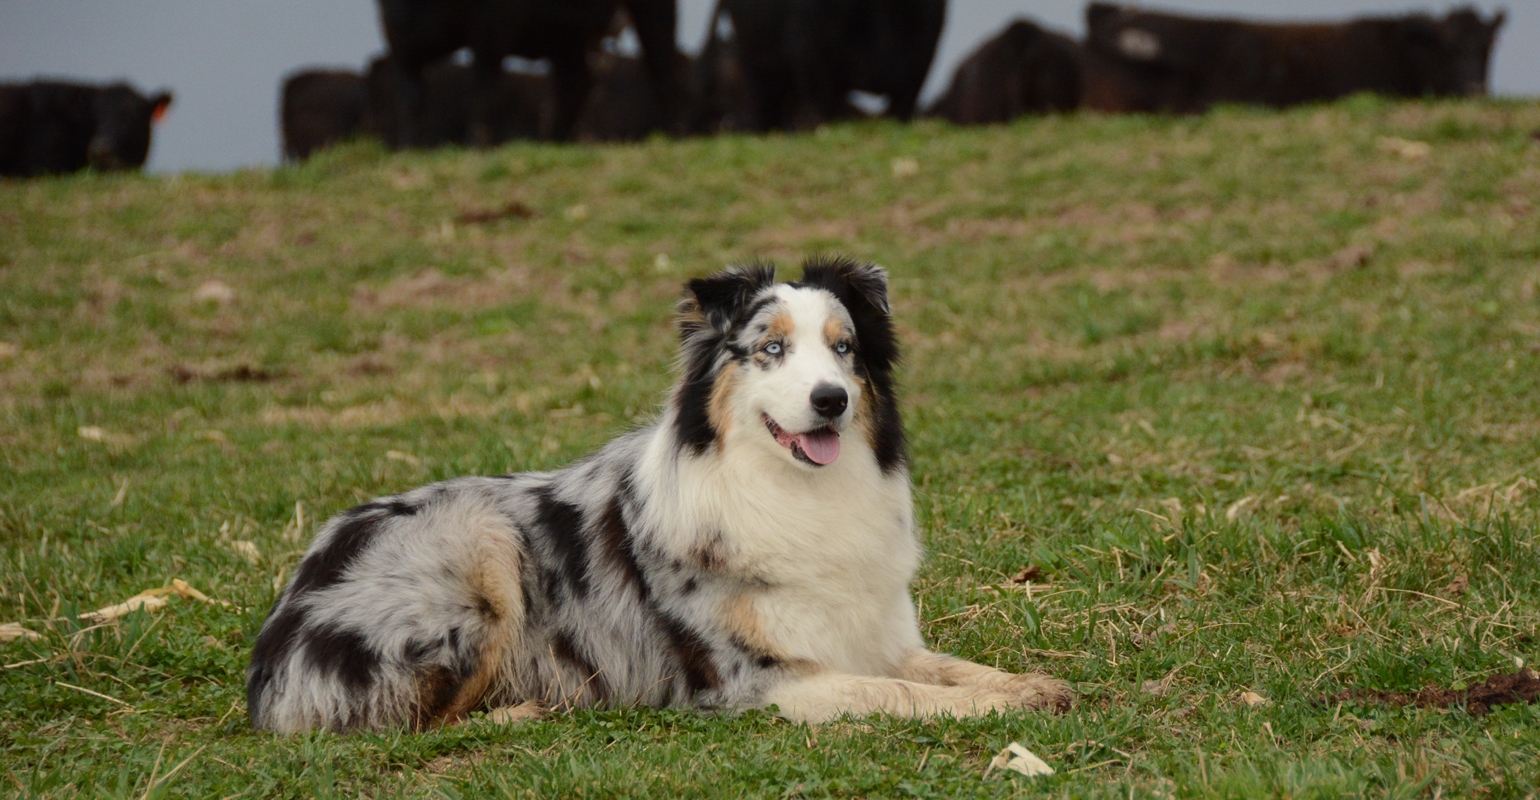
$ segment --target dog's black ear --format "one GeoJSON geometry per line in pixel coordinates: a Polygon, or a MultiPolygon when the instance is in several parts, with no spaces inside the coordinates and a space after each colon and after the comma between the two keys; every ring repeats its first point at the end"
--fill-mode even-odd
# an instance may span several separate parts
{"type": "Polygon", "coordinates": [[[850,314],[855,327],[857,346],[862,362],[875,373],[888,373],[898,358],[897,344],[891,321],[886,270],[876,264],[859,263],[845,257],[815,257],[805,262],[803,278],[798,285],[829,291],[842,303],[850,314]]]}
{"type": "Polygon", "coordinates": [[[890,315],[891,311],[888,296],[888,277],[885,268],[875,264],[857,264],[844,274],[846,281],[859,296],[873,307],[886,315],[890,315]]]}
{"type": "Polygon", "coordinates": [[[689,281],[679,309],[679,317],[682,334],[688,339],[694,334],[707,331],[726,333],[759,292],[775,282],[775,266],[768,263],[755,263],[750,265],[734,266],[709,276],[689,281]]]}
{"type": "Polygon", "coordinates": [[[680,362],[682,377],[671,403],[675,410],[674,425],[679,442],[692,453],[701,454],[713,445],[719,434],[709,410],[715,385],[715,370],[724,352],[724,343],[735,325],[750,311],[758,293],[774,284],[775,267],[768,263],[756,263],[744,266],[735,266],[709,276],[689,281],[678,307],[678,322],[681,339],[680,362]]]}
{"type": "Polygon", "coordinates": [[[870,380],[874,399],[872,445],[879,465],[885,474],[905,463],[905,439],[896,397],[893,369],[898,359],[897,339],[891,320],[886,271],[880,265],[859,263],[842,257],[816,257],[805,262],[803,276],[798,285],[825,290],[833,294],[849,313],[855,329],[857,370],[870,380]]]}
{"type": "Polygon", "coordinates": [[[877,264],[859,263],[844,257],[820,257],[807,260],[801,284],[827,290],[836,295],[853,313],[860,311],[863,304],[885,316],[890,314],[887,272],[877,264]]]}

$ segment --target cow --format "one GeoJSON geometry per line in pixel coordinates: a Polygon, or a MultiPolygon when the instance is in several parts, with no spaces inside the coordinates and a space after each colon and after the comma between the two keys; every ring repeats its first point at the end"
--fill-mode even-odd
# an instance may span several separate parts
{"type": "MultiPolygon", "coordinates": [[[[615,52],[600,52],[591,56],[594,84],[580,115],[575,137],[581,141],[604,142],[638,141],[657,131],[669,130],[669,122],[665,117],[665,110],[649,90],[644,61],[615,52]]],[[[694,73],[693,61],[686,56],[683,62],[686,74],[694,73]]],[[[681,102],[681,113],[688,113],[689,101],[687,96],[681,102]]]]}
{"type": "Polygon", "coordinates": [[[642,49],[649,85],[673,127],[679,115],[684,76],[682,60],[675,41],[677,0],[395,0],[378,0],[382,26],[393,60],[398,101],[399,140],[406,145],[421,145],[423,136],[416,127],[424,100],[424,70],[431,64],[467,46],[473,56],[469,116],[472,142],[483,146],[496,140],[490,116],[505,57],[512,55],[549,61],[554,94],[552,138],[572,139],[593,79],[587,56],[611,30],[617,13],[624,8],[634,24],[642,49]]]}
{"type": "Polygon", "coordinates": [[[0,176],[32,176],[66,174],[90,167],[102,171],[141,169],[149,152],[153,123],[161,118],[172,103],[172,93],[163,90],[148,98],[125,83],[97,86],[61,81],[36,81],[24,84],[0,84],[0,176]]]}
{"type": "Polygon", "coordinates": [[[1082,80],[1082,54],[1080,45],[1068,37],[1045,30],[1030,21],[1013,20],[999,35],[983,43],[958,66],[947,90],[927,111],[928,115],[943,117],[957,125],[978,125],[1004,122],[1024,114],[1072,111],[1079,106],[1082,80]]]}
{"type": "Polygon", "coordinates": [[[401,125],[398,70],[391,55],[372,60],[366,77],[368,106],[364,127],[390,148],[493,145],[516,139],[537,139],[548,133],[550,81],[545,75],[499,69],[484,111],[485,130],[477,141],[472,116],[475,76],[472,68],[446,58],[423,69],[421,96],[416,104],[417,114],[409,126],[401,125]],[[400,131],[409,127],[415,132],[415,140],[404,140],[400,131]]]}
{"type": "MultiPolygon", "coordinates": [[[[281,111],[285,158],[300,162],[321,147],[360,137],[374,138],[393,150],[406,147],[399,137],[395,68],[387,55],[372,60],[366,74],[329,70],[306,70],[285,80],[281,111]]],[[[589,55],[595,83],[580,114],[575,136],[584,142],[635,141],[666,128],[664,113],[650,90],[643,60],[611,52],[599,52],[589,55]]],[[[429,66],[424,72],[424,84],[418,119],[414,121],[420,147],[472,146],[471,115],[472,68],[447,59],[429,66]]],[[[487,113],[489,143],[549,138],[555,103],[550,75],[528,70],[506,70],[499,75],[487,113]]]]}
{"type": "MultiPolygon", "coordinates": [[[[373,138],[392,149],[401,149],[394,65],[387,56],[374,59],[364,74],[343,70],[306,70],[292,75],[283,83],[281,109],[284,159],[293,162],[302,161],[321,148],[356,138],[373,138]]],[[[421,147],[470,144],[469,106],[472,79],[469,68],[446,60],[429,66],[424,72],[423,98],[415,124],[421,147]]],[[[548,81],[542,76],[504,72],[499,79],[488,115],[493,144],[520,138],[538,138],[549,91],[548,81]]]]}
{"type": "MultiPolygon", "coordinates": [[[[575,140],[596,142],[641,140],[652,132],[669,130],[666,112],[650,89],[644,60],[611,52],[597,51],[588,55],[593,83],[572,132],[575,140]]],[[[487,112],[488,138],[482,143],[494,145],[513,140],[553,139],[558,101],[551,74],[512,69],[499,75],[487,112]]],[[[477,144],[472,128],[472,96],[474,76],[471,68],[446,61],[431,66],[425,71],[421,118],[416,121],[422,147],[477,144]]],[[[367,129],[395,150],[406,146],[397,136],[395,86],[388,58],[372,64],[368,80],[370,101],[367,129]]]]}
{"type": "Polygon", "coordinates": [[[1486,95],[1488,64],[1496,34],[1506,18],[1502,10],[1486,20],[1472,8],[1457,8],[1441,19],[1422,13],[1395,17],[1364,17],[1341,23],[1259,23],[1229,19],[1188,17],[1093,2],[1087,9],[1087,61],[1084,102],[1087,107],[1109,111],[1159,111],[1195,114],[1223,101],[1281,107],[1328,100],[1359,92],[1372,92],[1395,97],[1486,95]]]}
{"type": "Polygon", "coordinates": [[[280,107],[281,130],[283,139],[283,155],[286,161],[294,162],[306,160],[315,150],[365,134],[365,118],[369,107],[367,85],[364,76],[354,71],[338,70],[307,70],[290,75],[282,85],[280,107]]]}
{"type": "Polygon", "coordinates": [[[865,92],[886,97],[886,114],[907,121],[914,115],[918,94],[931,65],[945,18],[946,0],[719,0],[708,35],[709,39],[699,69],[730,69],[741,73],[741,88],[747,97],[727,103],[719,93],[711,103],[740,107],[738,128],[748,130],[797,130],[856,115],[850,101],[852,92],[865,92]]]}
{"type": "Polygon", "coordinates": [[[754,108],[750,100],[748,77],[738,52],[736,36],[730,15],[719,7],[711,15],[701,54],[695,59],[690,75],[688,132],[695,134],[710,134],[753,131],[757,122],[754,108]]]}

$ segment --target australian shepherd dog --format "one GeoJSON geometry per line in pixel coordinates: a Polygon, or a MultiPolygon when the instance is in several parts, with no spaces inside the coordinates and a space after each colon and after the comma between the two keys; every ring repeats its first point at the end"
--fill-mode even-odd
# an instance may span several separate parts
{"type": "Polygon", "coordinates": [[[538,703],[548,708],[666,706],[730,710],[774,706],[785,718],[820,722],[843,714],[976,715],[1015,709],[1065,709],[1072,696],[1066,684],[1039,674],[1013,674],[925,649],[908,587],[921,559],[893,372],[897,354],[883,269],[843,259],[808,261],[800,281],[776,284],[772,266],[737,267],[689,283],[679,308],[680,376],[658,421],[614,440],[594,455],[559,471],[449,480],[358,506],[333,518],[321,529],[257,636],[247,677],[249,711],[254,727],[275,731],[417,728],[458,721],[471,712],[538,703]]]}

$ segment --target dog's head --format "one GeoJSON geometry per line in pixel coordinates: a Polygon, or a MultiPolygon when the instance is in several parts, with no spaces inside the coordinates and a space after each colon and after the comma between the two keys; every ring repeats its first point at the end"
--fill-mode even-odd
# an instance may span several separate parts
{"type": "Polygon", "coordinates": [[[775,284],[773,265],[759,264],[732,268],[688,283],[680,308],[682,381],[673,398],[675,431],[683,447],[699,456],[722,446],[729,434],[746,445],[771,449],[788,462],[813,471],[836,463],[851,435],[861,436],[884,473],[904,464],[903,431],[896,402],[892,372],[898,353],[889,313],[886,272],[880,267],[839,258],[808,260],[801,281],[775,284]]]}

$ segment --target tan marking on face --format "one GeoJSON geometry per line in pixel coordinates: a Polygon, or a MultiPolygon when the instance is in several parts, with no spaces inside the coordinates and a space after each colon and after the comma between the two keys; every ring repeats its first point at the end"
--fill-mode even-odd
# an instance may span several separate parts
{"type": "Polygon", "coordinates": [[[871,449],[875,451],[877,446],[876,437],[877,396],[870,381],[864,378],[860,380],[861,388],[860,397],[852,417],[852,424],[860,433],[871,449]]]}
{"type": "Polygon", "coordinates": [[[821,670],[820,666],[809,660],[789,656],[771,640],[765,632],[758,613],[754,607],[754,596],[749,594],[739,594],[730,598],[725,606],[722,624],[733,641],[757,657],[770,657],[781,663],[781,668],[799,675],[810,675],[821,670]]]}
{"type": "Polygon", "coordinates": [[[826,344],[832,348],[835,344],[847,337],[848,331],[842,320],[835,316],[831,315],[824,324],[823,334],[826,344]]]}
{"type": "Polygon", "coordinates": [[[791,315],[783,311],[774,315],[770,320],[767,327],[767,335],[772,338],[786,338],[791,336],[795,329],[795,323],[791,315]]]}
{"type": "Polygon", "coordinates": [[[740,379],[740,368],[735,363],[727,368],[716,377],[708,403],[708,419],[720,439],[728,433],[732,423],[731,402],[740,379]]]}

